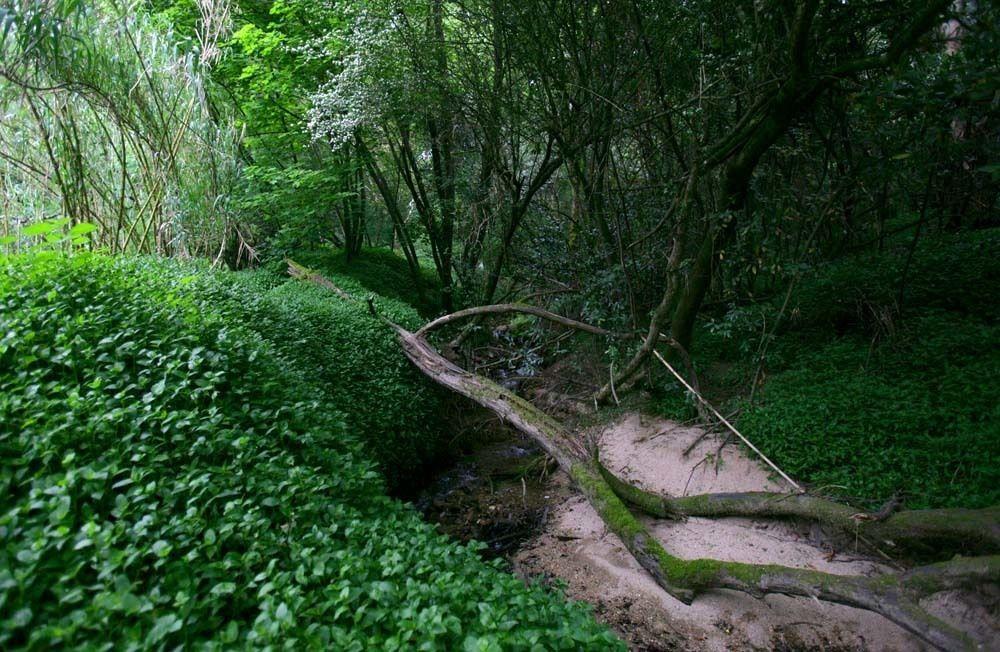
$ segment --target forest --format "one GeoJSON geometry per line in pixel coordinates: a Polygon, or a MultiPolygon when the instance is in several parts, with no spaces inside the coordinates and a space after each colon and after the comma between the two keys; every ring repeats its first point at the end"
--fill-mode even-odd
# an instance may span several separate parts
{"type": "Polygon", "coordinates": [[[1000,650],[1000,5],[978,0],[0,0],[0,649],[579,650],[1000,650]]]}

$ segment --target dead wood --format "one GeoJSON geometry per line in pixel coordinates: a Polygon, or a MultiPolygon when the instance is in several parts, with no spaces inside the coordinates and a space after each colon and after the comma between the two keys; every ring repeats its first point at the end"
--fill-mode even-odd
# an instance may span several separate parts
{"type": "Polygon", "coordinates": [[[860,536],[890,549],[912,553],[922,557],[949,558],[956,554],[1000,554],[1000,506],[981,509],[945,509],[905,510],[886,515],[879,512],[867,513],[831,500],[802,493],[756,492],[706,494],[676,497],[645,491],[619,478],[598,461],[597,466],[602,476],[621,499],[647,514],[663,518],[706,517],[741,517],[796,518],[829,526],[851,537],[860,536]]]}
{"type": "MultiPolygon", "coordinates": [[[[1000,580],[1000,556],[964,558],[909,570],[903,573],[871,577],[840,576],[804,569],[703,559],[685,560],[671,555],[626,506],[602,474],[598,462],[586,447],[557,421],[498,384],[456,366],[441,355],[423,338],[381,317],[395,332],[406,357],[431,380],[485,407],[534,440],[567,473],[611,531],[618,536],[626,548],[663,589],[682,601],[691,602],[699,592],[719,588],[733,589],[758,597],[771,593],[808,597],[847,605],[879,613],[942,650],[974,649],[975,644],[967,635],[929,613],[919,605],[920,598],[948,589],[967,588],[1000,580]]],[[[326,278],[289,261],[292,274],[323,286],[350,300],[356,301],[326,278]]]]}

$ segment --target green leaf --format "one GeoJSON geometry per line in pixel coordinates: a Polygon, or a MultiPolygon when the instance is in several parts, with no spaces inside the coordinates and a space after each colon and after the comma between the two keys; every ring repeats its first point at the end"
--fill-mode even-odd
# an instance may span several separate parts
{"type": "Polygon", "coordinates": [[[57,224],[51,221],[40,221],[32,224],[22,229],[22,234],[26,236],[38,236],[48,234],[58,228],[57,224]]]}
{"type": "Polygon", "coordinates": [[[157,619],[153,627],[147,636],[146,642],[149,646],[160,642],[169,634],[180,630],[183,623],[175,614],[168,614],[157,619]]]}
{"type": "Polygon", "coordinates": [[[223,632],[222,639],[222,643],[233,643],[239,638],[239,624],[235,621],[230,621],[229,623],[223,632]]]}
{"type": "Polygon", "coordinates": [[[228,595],[233,593],[236,589],[236,584],[232,582],[225,582],[214,585],[210,592],[213,595],[228,595]]]}
{"type": "Polygon", "coordinates": [[[97,226],[89,222],[79,222],[70,229],[68,235],[74,238],[92,233],[92,232],[97,230],[97,226]]]}
{"type": "Polygon", "coordinates": [[[164,558],[168,556],[172,550],[172,546],[162,539],[156,541],[151,547],[151,551],[160,558],[164,558]]]}
{"type": "Polygon", "coordinates": [[[32,621],[33,613],[30,608],[26,607],[16,611],[10,619],[11,626],[15,628],[19,628],[27,626],[32,621]]]}

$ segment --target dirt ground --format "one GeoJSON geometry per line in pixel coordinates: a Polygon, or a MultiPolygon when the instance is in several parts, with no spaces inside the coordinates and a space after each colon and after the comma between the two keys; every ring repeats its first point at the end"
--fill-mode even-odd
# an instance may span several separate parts
{"type": "MultiPolygon", "coordinates": [[[[485,556],[504,558],[523,579],[562,587],[569,598],[590,603],[597,619],[613,628],[635,650],[743,651],[747,650],[918,651],[931,649],[915,637],[878,614],[812,599],[773,595],[761,600],[736,591],[718,590],[702,593],[689,606],[671,597],[643,570],[561,471],[556,470],[529,439],[506,427],[485,411],[472,410],[469,424],[460,424],[459,431],[469,434],[458,465],[445,471],[414,501],[427,519],[438,523],[439,530],[460,539],[486,542],[485,556]]],[[[673,495],[749,491],[787,491],[790,487],[740,445],[721,446],[723,438],[698,427],[618,409],[618,417],[595,426],[588,398],[601,382],[586,359],[570,356],[550,367],[526,389],[530,401],[598,445],[603,463],[614,473],[644,489],[673,495]]],[[[763,519],[733,518],[718,519],[692,518],[682,521],[644,520],[668,552],[686,559],[709,558],[814,569],[835,574],[870,576],[899,569],[889,557],[859,547],[858,542],[815,525],[763,519]]],[[[922,605],[980,641],[979,650],[1000,650],[1000,587],[987,587],[975,593],[953,591],[936,595],[922,605]]]]}
{"type": "MultiPolygon", "coordinates": [[[[512,558],[513,570],[524,577],[548,582],[561,581],[569,597],[593,604],[596,616],[614,628],[635,650],[869,650],[903,651],[928,649],[919,640],[881,616],[853,608],[802,598],[769,595],[764,601],[730,590],[708,591],[688,606],[663,592],[629,554],[585,500],[573,491],[564,475],[556,473],[546,487],[547,516],[537,536],[528,540],[512,558]]],[[[736,445],[728,445],[719,453],[720,437],[668,421],[643,417],[633,412],[591,434],[599,437],[602,460],[612,471],[646,489],[678,495],[726,491],[787,490],[736,445]],[[687,457],[684,449],[700,438],[687,457]]],[[[774,563],[841,574],[868,575],[892,571],[887,562],[866,556],[850,541],[834,541],[817,527],[743,518],[712,519],[690,518],[683,522],[651,521],[647,523],[669,552],[685,558],[706,557],[754,563],[774,563]]],[[[984,649],[1000,650],[1000,590],[985,595],[941,594],[928,603],[937,615],[974,634],[984,649]]]]}

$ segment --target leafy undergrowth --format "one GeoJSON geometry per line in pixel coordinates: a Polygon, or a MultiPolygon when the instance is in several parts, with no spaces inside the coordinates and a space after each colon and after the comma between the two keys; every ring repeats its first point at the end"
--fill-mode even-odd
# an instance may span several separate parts
{"type": "Polygon", "coordinates": [[[900,491],[908,507],[982,507],[1000,503],[1000,410],[997,399],[1000,382],[1000,361],[995,350],[1000,337],[999,327],[945,313],[927,313],[910,318],[906,333],[869,355],[866,339],[848,336],[800,353],[787,369],[773,376],[763,388],[761,404],[748,410],[739,421],[746,434],[796,477],[878,503],[900,491]]]}
{"type": "MultiPolygon", "coordinates": [[[[351,434],[360,439],[370,457],[376,460],[392,491],[404,492],[420,481],[426,470],[445,453],[440,421],[443,397],[440,390],[421,375],[401,353],[394,334],[368,312],[366,305],[342,300],[328,290],[307,283],[291,282],[264,271],[234,274],[199,275],[197,294],[235,321],[251,329],[295,369],[309,377],[316,386],[315,399],[348,415],[351,434]]],[[[391,297],[376,300],[379,313],[406,327],[416,328],[423,322],[413,307],[391,297]]],[[[344,290],[362,299],[372,294],[351,276],[325,274],[344,290]]]]}
{"type": "Polygon", "coordinates": [[[297,261],[328,276],[347,277],[364,290],[359,295],[363,297],[373,293],[382,297],[394,299],[410,304],[423,317],[434,317],[440,310],[440,285],[435,274],[426,268],[421,269],[420,283],[416,283],[410,272],[405,259],[386,248],[366,248],[349,261],[343,249],[326,248],[303,251],[295,254],[297,261]]]}
{"type": "MultiPolygon", "coordinates": [[[[820,268],[804,278],[788,307],[786,326],[769,343],[764,368],[766,376],[752,406],[747,403],[745,387],[755,368],[753,362],[764,324],[775,324],[783,295],[770,303],[734,310],[702,332],[696,352],[708,384],[744,386],[743,398],[730,401],[730,408],[741,407],[738,427],[791,475],[823,489],[873,506],[900,492],[908,507],[981,507],[1000,503],[1000,323],[1000,258],[1000,231],[994,230],[924,239],[911,264],[903,304],[899,305],[899,285],[906,260],[907,239],[880,255],[846,259],[820,268]],[[713,367],[728,370],[724,377],[712,377],[713,367]]],[[[662,406],[673,413],[688,414],[676,388],[662,406]]]]}
{"type": "MultiPolygon", "coordinates": [[[[212,280],[174,265],[129,262],[82,255],[71,258],[37,256],[6,261],[0,283],[0,450],[4,502],[0,522],[0,647],[141,647],[385,649],[566,649],[622,647],[582,609],[482,562],[475,551],[439,536],[408,507],[385,496],[383,483],[349,423],[355,416],[331,408],[317,383],[278,347],[238,322],[201,289],[212,280]]],[[[284,287],[263,276],[245,282],[270,293],[284,287]]],[[[285,296],[288,311],[299,304],[285,296]]]]}

